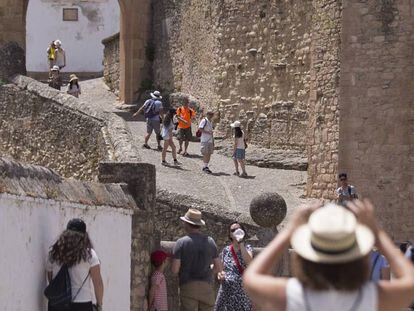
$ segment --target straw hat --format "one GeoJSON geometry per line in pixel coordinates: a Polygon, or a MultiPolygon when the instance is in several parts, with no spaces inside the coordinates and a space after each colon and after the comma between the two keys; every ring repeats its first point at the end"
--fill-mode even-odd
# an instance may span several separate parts
{"type": "Polygon", "coordinates": [[[181,220],[188,223],[193,224],[191,225],[204,226],[205,224],[205,223],[202,219],[202,214],[199,210],[190,208],[186,213],[184,216],[180,217],[181,220]]]}
{"type": "Polygon", "coordinates": [[[352,261],[367,255],[372,249],[374,245],[374,236],[371,230],[366,226],[358,223],[354,214],[342,207],[332,204],[328,205],[315,211],[310,217],[308,223],[297,228],[291,239],[291,244],[295,251],[302,257],[310,261],[320,263],[344,263],[352,261]]]}
{"type": "Polygon", "coordinates": [[[150,93],[151,97],[154,99],[162,99],[161,93],[159,91],[155,91],[152,93],[150,93]]]}
{"type": "Polygon", "coordinates": [[[77,76],[75,74],[71,74],[70,77],[69,83],[70,82],[71,82],[76,80],[77,82],[79,80],[77,76]]]}
{"type": "Polygon", "coordinates": [[[241,125],[240,121],[235,121],[235,122],[230,124],[231,127],[234,128],[238,127],[239,129],[241,126],[241,125]]]}

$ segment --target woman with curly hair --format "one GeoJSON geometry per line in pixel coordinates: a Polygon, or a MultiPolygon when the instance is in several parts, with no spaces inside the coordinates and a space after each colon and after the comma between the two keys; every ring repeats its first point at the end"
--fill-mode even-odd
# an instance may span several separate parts
{"type": "MultiPolygon", "coordinates": [[[[96,253],[93,249],[89,236],[86,230],[86,224],[80,219],[73,219],[68,222],[66,230],[61,233],[58,239],[52,246],[49,252],[47,263],[47,276],[50,283],[64,264],[68,267],[72,290],[72,303],[70,311],[93,311],[92,298],[92,283],[94,288],[97,310],[102,310],[103,290],[103,283],[100,271],[100,263],[96,253]]],[[[56,311],[56,309],[49,305],[48,311],[56,311]]]]}

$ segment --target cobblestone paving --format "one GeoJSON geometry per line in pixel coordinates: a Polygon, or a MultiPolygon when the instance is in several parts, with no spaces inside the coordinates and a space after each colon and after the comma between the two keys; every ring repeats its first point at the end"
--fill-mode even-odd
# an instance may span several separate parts
{"type": "MultiPolygon", "coordinates": [[[[133,120],[130,113],[117,109],[115,105],[119,105],[114,94],[110,92],[101,79],[85,81],[81,83],[83,93],[81,99],[95,104],[104,111],[116,113],[125,119],[133,136],[134,142],[140,151],[140,158],[144,161],[155,165],[157,170],[157,188],[187,195],[223,206],[223,209],[239,211],[244,215],[243,219],[249,219],[249,205],[252,198],[256,195],[263,192],[277,192],[283,196],[287,203],[289,212],[304,200],[300,198],[303,193],[306,179],[306,172],[293,170],[288,170],[261,168],[254,166],[247,166],[248,178],[241,178],[233,175],[234,167],[232,160],[222,154],[214,154],[210,165],[213,175],[208,175],[202,172],[202,161],[199,149],[199,143],[190,143],[189,149],[190,157],[177,156],[182,164],[181,168],[161,166],[161,153],[155,150],[156,144],[154,133],[149,143],[153,150],[148,150],[141,147],[143,143],[146,129],[145,122],[142,117],[137,120],[133,120]]],[[[171,153],[167,153],[167,161],[172,162],[171,153]]],[[[178,149],[178,141],[176,143],[178,149]]]]}

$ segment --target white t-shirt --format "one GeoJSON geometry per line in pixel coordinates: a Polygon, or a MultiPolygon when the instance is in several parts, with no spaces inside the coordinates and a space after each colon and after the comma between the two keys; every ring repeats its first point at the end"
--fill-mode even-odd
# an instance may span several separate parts
{"type": "MultiPolygon", "coordinates": [[[[75,296],[87,276],[88,278],[80,291],[74,300],[74,302],[88,302],[93,301],[93,295],[91,278],[92,277],[88,276],[90,268],[96,266],[100,264],[98,257],[95,251],[91,248],[91,258],[87,262],[83,261],[76,265],[69,268],[69,273],[71,281],[72,291],[72,298],[75,296]]],[[[52,277],[55,277],[60,270],[61,266],[56,263],[51,263],[48,255],[46,271],[52,272],[52,277]]]]}
{"type": "MultiPolygon", "coordinates": [[[[212,133],[213,129],[212,123],[206,118],[203,118],[200,123],[199,125],[199,129],[203,129],[212,133]]],[[[200,142],[203,143],[213,143],[213,135],[211,134],[206,133],[203,131],[201,136],[200,138],[200,142]]]]}
{"type": "Polygon", "coordinates": [[[244,137],[244,133],[243,132],[242,137],[235,138],[236,142],[236,149],[245,149],[244,137]]]}
{"type": "Polygon", "coordinates": [[[351,307],[354,306],[353,311],[374,311],[378,310],[378,293],[376,283],[368,282],[358,291],[349,292],[334,290],[335,289],[318,291],[307,289],[306,294],[307,300],[305,297],[305,292],[301,283],[296,278],[292,278],[288,280],[286,291],[287,299],[287,311],[301,311],[306,310],[313,311],[324,310],[347,311],[351,310],[351,307]],[[309,305],[307,308],[306,299],[309,305]]]}

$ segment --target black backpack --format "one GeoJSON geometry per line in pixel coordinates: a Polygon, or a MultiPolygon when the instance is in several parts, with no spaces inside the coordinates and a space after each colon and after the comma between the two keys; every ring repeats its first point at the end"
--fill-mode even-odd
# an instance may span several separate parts
{"type": "Polygon", "coordinates": [[[57,274],[52,280],[49,284],[44,291],[44,293],[50,303],[48,304],[58,310],[69,310],[72,302],[72,298],[71,283],[70,277],[67,265],[62,265],[62,266],[57,274]]]}
{"type": "Polygon", "coordinates": [[[71,282],[69,273],[67,265],[63,264],[56,276],[52,280],[49,284],[44,291],[44,295],[47,297],[50,306],[57,310],[61,311],[70,310],[71,305],[73,301],[77,296],[84,285],[86,281],[89,276],[89,272],[73,299],[72,298],[71,282]]]}

